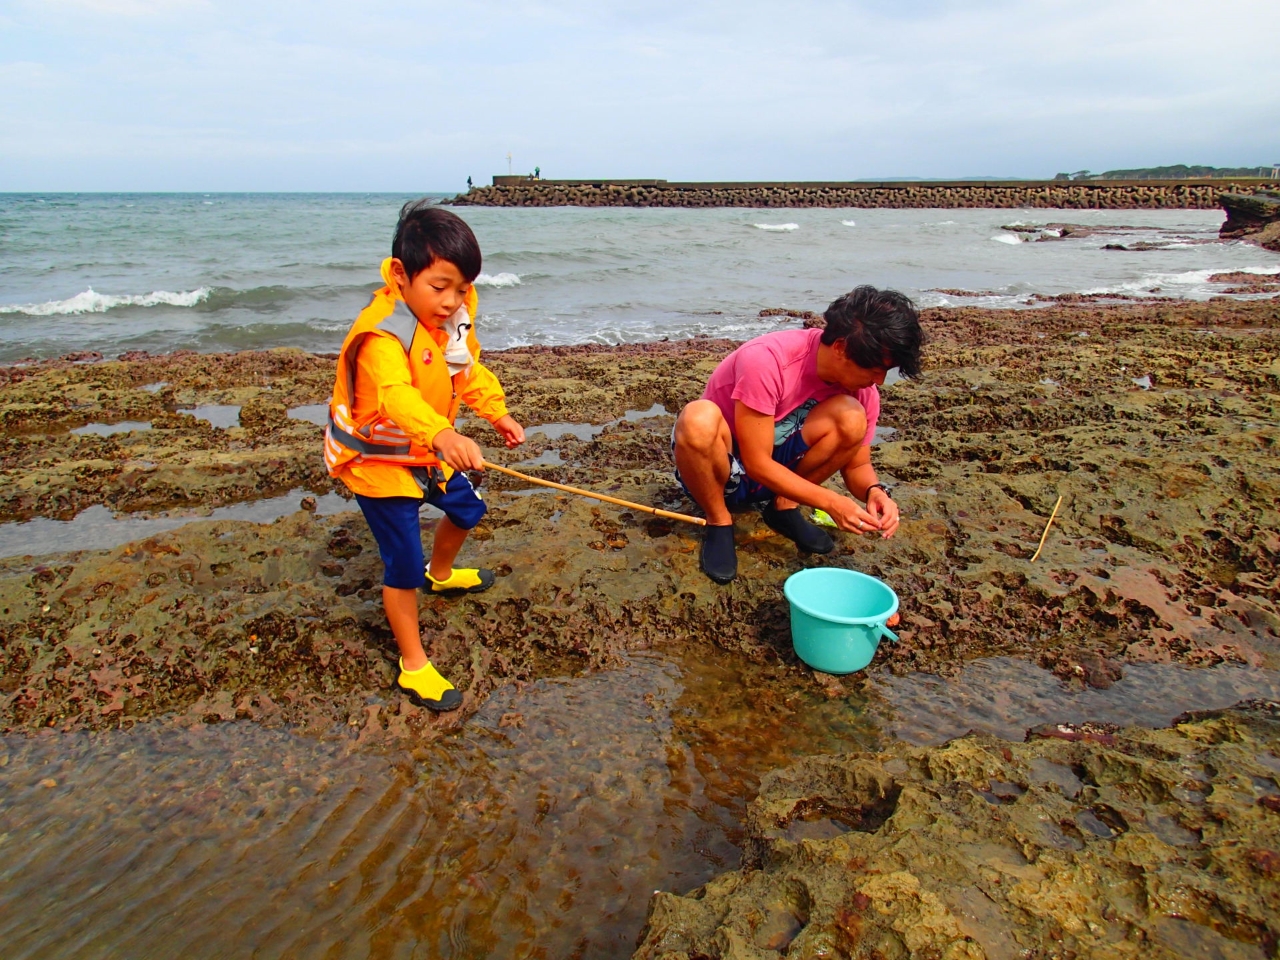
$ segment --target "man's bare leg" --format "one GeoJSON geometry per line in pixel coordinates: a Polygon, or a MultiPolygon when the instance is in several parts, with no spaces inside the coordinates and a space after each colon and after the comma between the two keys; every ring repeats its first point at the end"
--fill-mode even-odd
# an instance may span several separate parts
{"type": "Polygon", "coordinates": [[[703,510],[707,520],[700,557],[701,569],[717,583],[729,583],[736,575],[736,555],[733,542],[732,517],[724,501],[724,487],[730,473],[729,459],[732,448],[732,437],[727,424],[718,406],[709,400],[697,400],[686,405],[677,419],[675,430],[675,460],[680,476],[689,492],[703,510]]]}
{"type": "Polygon", "coordinates": [[[697,400],[686,405],[678,417],[675,428],[675,461],[681,477],[689,492],[703,510],[709,525],[731,525],[733,520],[724,502],[724,487],[730,472],[729,459],[732,446],[732,435],[718,406],[709,400],[697,400]]]}
{"type": "MultiPolygon", "coordinates": [[[[819,486],[852,461],[866,432],[866,417],[863,407],[850,396],[832,397],[816,405],[806,418],[801,434],[810,448],[793,469],[798,476],[819,486]]],[[[772,529],[793,541],[802,552],[826,554],[835,549],[835,543],[829,534],[803,517],[795,500],[776,495],[771,505],[762,511],[762,519],[772,529]]]]}
{"type": "MultiPolygon", "coordinates": [[[[850,396],[836,396],[816,405],[806,419],[802,429],[802,435],[810,449],[795,467],[794,472],[809,482],[820,485],[845,468],[852,460],[865,436],[867,427],[866,413],[861,404],[850,396]]],[[[778,495],[772,503],[775,510],[788,510],[798,506],[797,502],[778,495]]]]}

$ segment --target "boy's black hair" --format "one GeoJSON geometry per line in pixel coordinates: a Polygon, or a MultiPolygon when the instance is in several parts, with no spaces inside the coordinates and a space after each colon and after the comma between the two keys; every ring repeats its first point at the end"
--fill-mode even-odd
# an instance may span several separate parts
{"type": "Polygon", "coordinates": [[[430,200],[422,199],[407,202],[401,209],[392,245],[392,256],[401,260],[410,280],[438,259],[452,263],[469,283],[474,281],[481,271],[482,259],[478,241],[468,224],[455,214],[430,200]]]}
{"type": "Polygon", "coordinates": [[[901,377],[906,379],[919,378],[921,371],[921,351],[925,338],[916,307],[908,297],[894,290],[881,290],[869,285],[862,285],[832,302],[824,314],[826,325],[821,337],[822,344],[830,345],[843,338],[845,356],[859,366],[868,369],[897,367],[901,377]]]}

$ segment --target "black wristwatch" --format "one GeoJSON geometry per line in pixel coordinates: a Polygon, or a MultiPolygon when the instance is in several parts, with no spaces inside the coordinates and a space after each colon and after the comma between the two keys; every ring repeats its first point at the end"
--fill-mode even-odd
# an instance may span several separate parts
{"type": "Polygon", "coordinates": [[[888,487],[883,483],[878,482],[868,486],[865,492],[864,498],[864,502],[868,499],[872,490],[878,488],[884,491],[886,495],[892,499],[892,494],[888,487]]]}

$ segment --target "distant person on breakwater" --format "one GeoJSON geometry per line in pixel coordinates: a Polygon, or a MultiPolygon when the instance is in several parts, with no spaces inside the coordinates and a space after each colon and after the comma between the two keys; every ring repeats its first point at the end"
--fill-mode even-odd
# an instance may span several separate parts
{"type": "Polygon", "coordinates": [[[678,482],[703,510],[707,520],[700,557],[701,569],[716,583],[732,582],[738,570],[730,510],[761,503],[764,523],[808,553],[827,554],[835,547],[830,535],[801,515],[800,504],[824,510],[841,530],[892,537],[899,525],[899,509],[871,465],[870,448],[880,407],[879,390],[889,369],[896,367],[903,379],[919,376],[924,335],[914,303],[896,291],[861,286],[834,301],[824,314],[825,328],[781,331],[760,336],[740,346],[716,367],[701,398],[686,405],[677,419],[672,440],[678,482]],[[847,489],[866,505],[820,486],[839,471],[847,489]]]}
{"type": "Polygon", "coordinates": [[[384,566],[384,609],[400,652],[399,686],[415,703],[440,712],[458,708],[462,696],[429,662],[421,641],[417,591],[429,581],[432,592],[481,592],[496,580],[491,569],[453,567],[464,540],[488,509],[463,471],[484,469],[480,446],[453,427],[461,402],[492,424],[511,449],[525,441],[523,427],[509,415],[498,379],[479,362],[479,345],[473,329],[478,300],[473,283],[483,263],[478,243],[470,227],[454,214],[424,199],[403,206],[389,256],[380,267],[384,283],[355,321],[341,348],[323,450],[329,472],[352,491],[375,537],[384,566]],[[428,502],[445,513],[436,525],[430,563],[425,565],[419,511],[428,502]]]}

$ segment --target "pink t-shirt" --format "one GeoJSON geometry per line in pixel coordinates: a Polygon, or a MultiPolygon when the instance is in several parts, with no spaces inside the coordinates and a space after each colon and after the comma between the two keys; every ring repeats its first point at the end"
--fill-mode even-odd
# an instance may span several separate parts
{"type": "Polygon", "coordinates": [[[840,394],[852,395],[865,408],[868,426],[864,444],[871,444],[880,408],[878,388],[874,385],[850,393],[840,386],[823,381],[816,375],[817,353],[822,331],[816,328],[781,331],[763,335],[745,343],[722,360],[710,378],[702,397],[716,402],[736,439],[735,411],[734,402],[739,399],[750,409],[773,416],[775,424],[809,399],[821,401],[840,394]]]}

